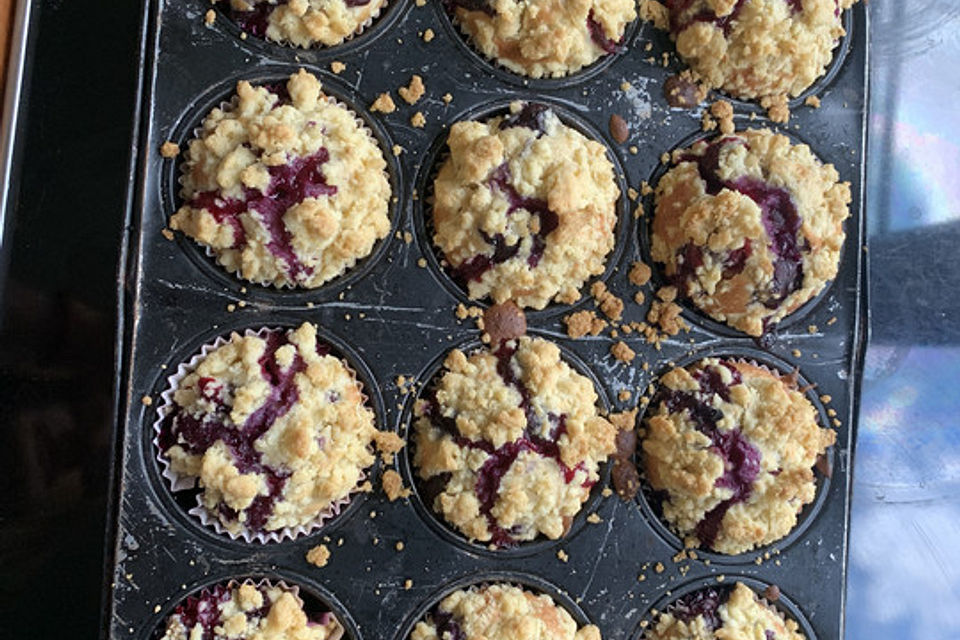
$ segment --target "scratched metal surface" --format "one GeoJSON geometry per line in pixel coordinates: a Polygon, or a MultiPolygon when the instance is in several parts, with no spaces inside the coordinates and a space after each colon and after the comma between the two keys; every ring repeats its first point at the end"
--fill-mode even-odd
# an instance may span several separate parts
{"type": "MultiPolygon", "coordinates": [[[[565,540],[495,553],[450,540],[415,502],[388,503],[379,493],[355,498],[352,508],[318,535],[266,546],[233,542],[203,527],[184,512],[161,481],[150,443],[154,409],[140,404],[144,394],[158,395],[166,383],[162,364],[171,369],[214,338],[236,328],[316,323],[369,366],[368,388],[387,428],[405,429],[404,399],[392,383],[399,374],[420,376],[451,347],[478,338],[472,323],[457,323],[452,309],[463,299],[435,268],[421,219],[423,187],[447,126],[465,112],[476,113],[519,98],[548,100],[606,143],[632,189],[655,174],[660,155],[699,130],[699,113],[667,110],[661,91],[663,80],[680,67],[674,60],[668,70],[645,59],[671,49],[667,39],[646,26],[630,30],[624,52],[589,76],[562,82],[524,83],[475,59],[436,7],[395,3],[375,28],[343,49],[301,52],[240,38],[222,14],[211,28],[203,25],[204,2],[148,2],[140,150],[134,164],[126,264],[122,275],[123,321],[114,541],[106,629],[113,638],[149,638],[180,599],[202,586],[232,577],[271,575],[302,586],[357,623],[352,634],[366,638],[401,638],[420,611],[456,580],[502,572],[547,590],[600,626],[605,638],[632,638],[652,605],[692,581],[743,576],[778,585],[821,639],[839,637],[842,627],[850,464],[863,322],[861,174],[865,106],[866,10],[858,6],[847,19],[852,34],[840,45],[845,54],[822,90],[822,109],[797,108],[788,133],[806,142],[852,184],[855,199],[839,276],[826,293],[781,327],[767,350],[690,312],[684,314],[693,329],[655,350],[634,335],[621,336],[639,355],[632,367],[616,362],[609,356],[610,337],[568,340],[560,320],[570,306],[528,314],[532,332],[554,338],[601,381],[600,390],[613,407],[628,408],[669,362],[704,353],[740,354],[795,368],[829,396],[840,420],[832,479],[821,478],[819,500],[804,513],[802,526],[781,545],[733,558],[672,562],[678,548],[642,500],[628,504],[614,497],[597,500],[601,524],[585,524],[583,512],[565,540]],[[310,293],[278,292],[247,286],[225,275],[187,240],[166,241],[159,233],[176,204],[176,170],[155,153],[161,142],[172,138],[182,144],[210,106],[229,96],[238,78],[280,78],[301,65],[320,75],[328,91],[362,111],[378,93],[405,85],[414,72],[423,76],[429,93],[414,109],[402,104],[396,114],[370,119],[375,132],[406,150],[391,167],[398,203],[393,213],[397,228],[416,236],[410,244],[391,236],[359,274],[310,293]],[[331,564],[320,570],[305,563],[304,553],[327,535],[333,540],[331,564]],[[612,112],[624,115],[633,132],[626,146],[614,146],[605,127],[612,112]],[[407,124],[416,108],[424,112],[428,124],[422,131],[407,124]],[[334,58],[348,63],[340,77],[326,72],[334,58]],[[621,389],[634,391],[632,403],[616,402],[621,389]],[[417,36],[428,27],[437,35],[428,45],[417,36]],[[448,91],[455,97],[449,107],[439,98],[448,91]],[[226,307],[242,300],[248,304],[232,313],[226,307]],[[763,552],[772,553],[769,561],[753,562],[763,552]],[[560,549],[570,556],[565,564],[556,557],[560,549]]],[[[631,215],[633,204],[621,201],[618,249],[606,281],[613,291],[629,301],[635,291],[625,280],[631,262],[645,256],[643,224],[631,215]]],[[[748,105],[736,104],[738,123],[764,125],[763,115],[748,105]]],[[[624,319],[642,321],[648,308],[629,302],[624,319]]],[[[586,298],[576,308],[593,307],[586,298]]]]}

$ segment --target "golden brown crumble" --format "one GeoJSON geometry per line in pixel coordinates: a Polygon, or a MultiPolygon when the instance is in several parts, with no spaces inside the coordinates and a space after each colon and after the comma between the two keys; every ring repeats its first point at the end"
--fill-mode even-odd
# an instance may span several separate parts
{"type": "Polygon", "coordinates": [[[392,98],[389,93],[385,92],[380,94],[370,107],[370,112],[380,112],[386,114],[392,113],[396,110],[396,106],[392,98]]]}
{"type": "Polygon", "coordinates": [[[568,336],[572,338],[579,338],[587,335],[598,336],[607,326],[607,322],[597,316],[595,311],[590,310],[585,310],[568,315],[564,319],[564,323],[566,324],[568,336]]]}
{"type": "Polygon", "coordinates": [[[417,102],[425,93],[425,86],[421,77],[421,76],[414,74],[406,87],[400,87],[398,90],[400,97],[409,104],[411,105],[417,102]]]}
{"type": "Polygon", "coordinates": [[[636,354],[624,341],[618,341],[611,346],[610,352],[616,360],[626,363],[632,362],[636,354]]]}
{"type": "Polygon", "coordinates": [[[318,544],[308,550],[305,557],[307,562],[319,568],[325,567],[327,564],[332,554],[326,544],[318,544]]]}

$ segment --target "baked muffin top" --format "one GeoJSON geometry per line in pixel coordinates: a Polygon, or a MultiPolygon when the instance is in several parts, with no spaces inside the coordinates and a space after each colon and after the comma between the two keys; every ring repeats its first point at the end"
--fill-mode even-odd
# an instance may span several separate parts
{"type": "Polygon", "coordinates": [[[489,584],[455,591],[446,597],[421,621],[417,623],[410,636],[410,640],[599,640],[601,636],[598,628],[592,624],[580,628],[567,610],[557,605],[548,594],[536,594],[511,584],[489,584]]]}
{"type": "Polygon", "coordinates": [[[514,72],[535,78],[564,76],[577,71],[604,56],[617,51],[628,25],[636,16],[634,0],[443,0],[462,30],[482,53],[514,72]]]}
{"type": "Polygon", "coordinates": [[[312,619],[304,612],[303,603],[294,590],[265,583],[257,585],[248,582],[243,584],[217,585],[188,598],[168,618],[162,640],[212,640],[216,638],[228,638],[240,640],[337,640],[343,636],[343,627],[329,611],[312,619]]]}
{"type": "Polygon", "coordinates": [[[352,112],[324,94],[316,77],[301,69],[285,83],[256,87],[245,81],[238,82],[236,99],[225,108],[215,108],[205,118],[197,137],[189,142],[182,182],[183,205],[171,218],[169,227],[183,232],[215,255],[221,266],[249,281],[279,286],[315,288],[336,277],[372,252],[375,243],[389,233],[388,202],[391,195],[384,156],[375,139],[352,112]]]}
{"type": "Polygon", "coordinates": [[[543,104],[514,102],[509,114],[482,122],[466,121],[453,124],[448,140],[450,153],[435,178],[433,212],[434,240],[457,279],[466,284],[471,299],[491,298],[497,303],[512,299],[520,306],[541,309],[552,300],[568,304],[581,298],[580,288],[588,278],[603,273],[607,254],[614,248],[619,190],[604,146],[562,123],[553,110],[543,104]]]}
{"type": "Polygon", "coordinates": [[[387,4],[388,0],[291,0],[284,2],[277,0],[229,0],[231,18],[235,20],[243,31],[281,43],[286,43],[305,48],[316,46],[334,46],[362,31],[380,12],[387,4]]]}
{"type": "Polygon", "coordinates": [[[412,437],[415,448],[413,463],[425,502],[468,538],[501,547],[535,539],[539,534],[555,540],[565,534],[599,477],[598,466],[615,449],[616,428],[597,411],[598,396],[591,381],[562,361],[558,347],[544,339],[524,337],[467,353],[457,349],[450,352],[436,381],[429,385],[415,405],[412,437]]]}
{"type": "Polygon", "coordinates": [[[206,353],[176,385],[169,410],[161,422],[158,444],[163,458],[177,477],[196,479],[203,492],[200,497],[203,507],[231,534],[268,532],[310,524],[330,514],[332,508],[348,498],[374,460],[371,444],[377,434],[373,411],[366,406],[360,383],[343,361],[329,353],[329,346],[317,340],[315,326],[306,322],[295,330],[265,330],[253,335],[231,334],[230,340],[206,353]]]}
{"type": "Polygon", "coordinates": [[[820,428],[814,407],[791,378],[752,363],[728,359],[706,358],[684,368],[676,367],[664,375],[644,419],[645,433],[642,440],[643,462],[649,487],[666,495],[661,504],[663,518],[688,546],[701,546],[726,554],[742,553],[785,537],[796,524],[799,511],[815,498],[816,488],[813,468],[819,456],[836,441],[835,431],[820,428]]]}
{"type": "Polygon", "coordinates": [[[677,51],[702,81],[737,98],[750,99],[781,95],[798,96],[823,75],[833,56],[833,51],[844,32],[841,21],[841,11],[850,8],[857,0],[666,0],[671,35],[675,39],[677,51]]]}
{"type": "Polygon", "coordinates": [[[787,618],[770,604],[760,599],[754,591],[739,581],[732,589],[719,587],[703,589],[682,597],[670,605],[659,617],[653,627],[644,634],[644,640],[781,640],[806,640],[795,621],[787,618]]]}
{"type": "Polygon", "coordinates": [[[672,167],[660,180],[655,191],[655,211],[650,249],[654,260],[664,265],[666,275],[691,302],[713,318],[756,337],[816,295],[836,276],[844,239],[843,222],[849,215],[850,183],[842,182],[833,166],[822,164],[805,144],[792,145],[788,137],[762,128],[700,141],[688,149],[678,150],[672,154],[672,167]]]}

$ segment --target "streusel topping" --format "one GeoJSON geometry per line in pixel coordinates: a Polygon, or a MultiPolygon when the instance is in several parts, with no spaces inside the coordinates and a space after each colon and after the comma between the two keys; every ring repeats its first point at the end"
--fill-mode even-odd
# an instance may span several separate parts
{"type": "Polygon", "coordinates": [[[256,87],[245,81],[238,82],[236,99],[227,107],[213,109],[203,122],[199,137],[189,141],[182,192],[184,204],[171,219],[170,228],[182,231],[215,254],[222,266],[247,280],[279,286],[317,287],[337,276],[371,253],[375,243],[389,232],[388,203],[391,193],[384,156],[375,139],[351,111],[324,95],[318,79],[302,69],[285,84],[256,87]]]}
{"type": "Polygon", "coordinates": [[[472,300],[490,297],[497,303],[512,299],[522,307],[542,308],[552,300],[569,304],[581,298],[580,287],[591,277],[603,273],[607,254],[613,249],[619,191],[605,147],[562,123],[551,109],[538,103],[512,103],[509,115],[483,122],[467,121],[453,124],[448,141],[450,152],[434,183],[434,239],[458,279],[466,284],[472,300]]]}
{"type": "Polygon", "coordinates": [[[380,12],[389,0],[229,0],[231,16],[245,32],[274,41],[306,48],[318,45],[333,46],[362,31],[380,12]]]}
{"type": "Polygon", "coordinates": [[[799,511],[815,498],[816,486],[813,469],[818,457],[835,442],[836,433],[819,427],[815,408],[791,379],[760,366],[736,360],[707,358],[685,368],[675,368],[664,375],[645,419],[646,432],[642,444],[646,478],[653,490],[667,492],[661,505],[663,517],[687,544],[709,548],[725,554],[738,554],[783,538],[796,524],[799,511]]]}

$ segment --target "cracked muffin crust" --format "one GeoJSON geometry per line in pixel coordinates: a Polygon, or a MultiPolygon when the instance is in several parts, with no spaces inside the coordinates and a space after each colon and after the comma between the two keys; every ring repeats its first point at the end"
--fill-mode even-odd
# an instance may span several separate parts
{"type": "MultiPolygon", "coordinates": [[[[281,43],[288,43],[305,48],[321,45],[334,46],[359,33],[375,18],[386,5],[388,0],[229,0],[229,14],[242,30],[255,36],[281,43]]],[[[213,0],[226,4],[228,0],[213,0]]]]}
{"type": "Polygon", "coordinates": [[[785,537],[796,524],[799,511],[815,498],[816,486],[813,469],[818,457],[836,442],[835,431],[819,428],[816,409],[796,387],[795,380],[758,365],[737,360],[706,358],[684,368],[676,367],[663,376],[644,421],[646,429],[642,442],[643,462],[649,487],[665,496],[661,503],[662,517],[688,546],[702,546],[724,554],[742,553],[785,537]]]}
{"type": "Polygon", "coordinates": [[[182,181],[183,206],[171,217],[170,227],[183,232],[213,253],[223,267],[247,280],[277,286],[315,288],[337,276],[371,253],[375,243],[389,232],[388,203],[391,193],[384,156],[375,139],[360,123],[354,113],[324,95],[318,79],[302,69],[285,83],[256,87],[245,81],[238,82],[236,99],[226,108],[214,108],[204,120],[198,137],[190,141],[182,181]]]}
{"type": "Polygon", "coordinates": [[[818,294],[837,273],[844,237],[843,222],[849,215],[850,183],[842,182],[832,164],[822,164],[806,145],[792,145],[787,137],[762,128],[698,142],[688,149],[673,151],[672,167],[660,180],[655,191],[655,213],[650,247],[653,259],[665,266],[665,274],[682,295],[711,317],[756,337],[818,294]]]}
{"type": "Polygon", "coordinates": [[[671,37],[676,41],[677,51],[702,81],[737,98],[752,99],[782,95],[798,96],[823,75],[833,56],[833,51],[844,34],[840,11],[850,8],[857,0],[666,0],[671,37]]]}
{"type": "Polygon", "coordinates": [[[443,0],[448,10],[473,44],[487,57],[495,60],[513,72],[535,78],[564,76],[577,71],[601,58],[618,50],[627,26],[636,16],[634,0],[443,0]]]}
{"type": "Polygon", "coordinates": [[[343,627],[330,611],[312,617],[305,613],[303,602],[294,590],[265,583],[257,585],[248,582],[243,584],[217,585],[188,598],[168,617],[164,634],[160,640],[204,640],[216,638],[228,638],[240,640],[267,640],[281,638],[293,640],[337,640],[343,636],[343,627]]]}
{"type": "Polygon", "coordinates": [[[366,468],[375,462],[371,444],[377,434],[373,411],[366,406],[360,383],[342,360],[330,354],[330,347],[317,339],[315,326],[306,322],[295,330],[264,330],[255,335],[231,334],[229,341],[209,351],[174,387],[172,408],[162,419],[157,443],[172,472],[182,478],[195,478],[201,490],[200,503],[232,535],[243,531],[259,533],[309,525],[331,515],[357,489],[366,468]]]}
{"type": "Polygon", "coordinates": [[[752,640],[759,638],[766,640],[806,640],[795,621],[784,617],[782,613],[759,597],[754,591],[739,581],[733,588],[708,588],[691,593],[676,600],[661,614],[653,627],[644,634],[644,640],[752,640]]]}
{"type": "Polygon", "coordinates": [[[591,624],[580,628],[568,611],[555,603],[549,595],[533,593],[520,587],[508,584],[488,584],[455,591],[446,597],[421,621],[417,623],[410,635],[410,640],[472,640],[481,638],[485,640],[601,640],[599,628],[591,624]]]}
{"type": "Polygon", "coordinates": [[[564,125],[553,111],[544,104],[514,102],[508,115],[482,122],[464,121],[452,125],[448,141],[450,153],[435,178],[433,211],[434,239],[457,280],[466,284],[471,299],[492,298],[495,304],[512,299],[520,306],[541,309],[552,300],[569,304],[581,298],[580,287],[591,277],[603,273],[606,257],[614,247],[619,193],[612,165],[603,145],[564,125]]]}
{"type": "Polygon", "coordinates": [[[558,346],[539,338],[524,337],[467,354],[457,349],[448,353],[443,370],[415,404],[412,437],[415,448],[413,464],[425,503],[468,538],[504,548],[542,535],[555,540],[564,535],[599,477],[598,467],[615,449],[616,428],[597,412],[598,397],[591,381],[562,361],[558,346]]]}

